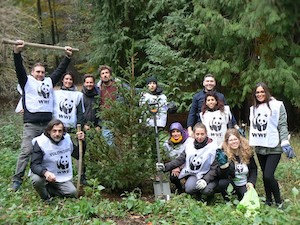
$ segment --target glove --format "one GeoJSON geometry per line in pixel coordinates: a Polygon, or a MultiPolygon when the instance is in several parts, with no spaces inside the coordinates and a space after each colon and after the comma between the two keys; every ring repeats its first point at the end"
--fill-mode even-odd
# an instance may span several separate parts
{"type": "Polygon", "coordinates": [[[245,130],[244,129],[240,127],[238,130],[239,134],[245,138],[246,136],[245,130]]]}
{"type": "Polygon", "coordinates": [[[226,155],[223,150],[218,148],[216,151],[216,157],[221,169],[224,169],[228,167],[229,166],[228,159],[226,155]]]}
{"type": "Polygon", "coordinates": [[[159,172],[163,172],[165,169],[165,167],[163,163],[156,163],[156,170],[159,172]]]}
{"type": "Polygon", "coordinates": [[[292,158],[296,157],[295,153],[293,149],[290,145],[284,145],[286,146],[282,146],[282,149],[285,154],[286,154],[288,158],[292,159],[292,158]]]}
{"type": "Polygon", "coordinates": [[[173,114],[177,112],[177,107],[176,103],[172,101],[173,102],[169,102],[167,105],[168,110],[167,111],[168,113],[173,114]]]}
{"type": "Polygon", "coordinates": [[[202,190],[207,186],[207,182],[203,179],[201,179],[196,182],[196,187],[198,190],[202,190]]]}

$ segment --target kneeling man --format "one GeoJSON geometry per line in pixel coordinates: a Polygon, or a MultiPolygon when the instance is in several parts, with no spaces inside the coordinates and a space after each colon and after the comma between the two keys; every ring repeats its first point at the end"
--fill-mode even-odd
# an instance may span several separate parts
{"type": "MultiPolygon", "coordinates": [[[[31,170],[32,172],[31,177],[33,186],[43,200],[49,201],[52,196],[71,197],[76,197],[76,189],[72,181],[73,176],[71,156],[77,159],[79,158],[79,152],[78,147],[74,145],[69,134],[65,132],[65,128],[62,121],[53,118],[48,124],[43,134],[33,139],[32,143],[33,145],[33,150],[31,158],[31,170]]],[[[76,133],[78,140],[84,140],[84,132],[81,131],[76,133]]],[[[83,144],[84,148],[85,151],[85,144],[83,144]]]]}

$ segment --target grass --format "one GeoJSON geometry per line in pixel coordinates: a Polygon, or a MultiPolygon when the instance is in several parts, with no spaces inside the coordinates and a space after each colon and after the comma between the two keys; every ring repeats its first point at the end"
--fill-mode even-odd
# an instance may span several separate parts
{"type": "MultiPolygon", "coordinates": [[[[300,224],[300,207],[299,200],[300,180],[300,164],[296,159],[288,160],[284,154],[276,172],[276,176],[279,181],[282,195],[285,200],[285,210],[279,210],[274,207],[269,207],[262,204],[260,210],[254,215],[248,218],[241,212],[235,209],[238,203],[234,197],[231,202],[224,203],[220,195],[216,194],[216,199],[214,205],[207,205],[206,203],[198,202],[185,194],[173,196],[169,202],[155,201],[149,196],[145,196],[139,188],[133,192],[123,194],[122,197],[111,198],[113,195],[108,196],[104,191],[99,178],[93,177],[89,174],[93,179],[89,180],[92,186],[85,188],[84,195],[78,199],[73,199],[55,198],[52,204],[46,206],[33,189],[29,178],[25,177],[21,190],[15,193],[8,191],[11,184],[11,178],[14,172],[16,161],[20,148],[20,144],[22,128],[22,120],[21,116],[13,114],[11,110],[0,117],[0,147],[2,163],[0,165],[0,224],[149,224],[259,224],[300,224]]],[[[292,136],[291,142],[298,156],[300,156],[300,137],[297,133],[292,136]]],[[[258,174],[257,191],[262,201],[264,194],[261,177],[261,173],[258,174]]]]}

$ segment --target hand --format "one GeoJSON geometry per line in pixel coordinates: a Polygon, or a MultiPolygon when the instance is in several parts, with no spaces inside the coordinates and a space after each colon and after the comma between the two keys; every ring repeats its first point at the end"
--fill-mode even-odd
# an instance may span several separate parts
{"type": "Polygon", "coordinates": [[[216,157],[221,169],[224,169],[228,167],[229,166],[228,159],[227,155],[225,154],[223,150],[218,148],[216,151],[216,157]]]}
{"type": "Polygon", "coordinates": [[[178,167],[174,169],[173,169],[171,173],[172,176],[178,177],[180,173],[180,168],[178,167]]]}
{"type": "Polygon", "coordinates": [[[82,131],[80,131],[76,133],[78,140],[84,140],[85,136],[84,132],[82,131]]]}
{"type": "Polygon", "coordinates": [[[165,169],[165,167],[163,163],[156,163],[156,170],[159,172],[163,172],[165,169]]]}
{"type": "Polygon", "coordinates": [[[203,179],[201,179],[196,182],[196,187],[198,190],[202,190],[207,186],[207,182],[203,179]]]}
{"type": "Polygon", "coordinates": [[[172,101],[167,104],[168,109],[168,113],[171,113],[172,114],[177,112],[177,107],[175,102],[172,101]]]}
{"type": "Polygon", "coordinates": [[[66,56],[70,58],[72,56],[73,52],[72,51],[72,47],[68,46],[65,46],[65,54],[68,55],[66,56]]]}
{"type": "Polygon", "coordinates": [[[18,54],[19,53],[22,51],[25,45],[24,41],[22,40],[17,40],[17,43],[14,47],[14,53],[18,54]]]}
{"type": "Polygon", "coordinates": [[[56,177],[55,176],[52,172],[47,171],[44,173],[45,179],[49,182],[55,182],[56,181],[56,177]]]}
{"type": "Polygon", "coordinates": [[[249,189],[254,187],[254,186],[251,182],[247,182],[249,183],[246,183],[246,187],[248,191],[249,189]]]}
{"type": "Polygon", "coordinates": [[[245,138],[246,136],[245,130],[244,129],[240,127],[239,129],[238,127],[238,130],[239,134],[245,138]]]}
{"type": "Polygon", "coordinates": [[[288,158],[292,159],[292,158],[296,157],[295,153],[293,149],[290,145],[284,145],[286,146],[282,146],[282,149],[285,154],[286,154],[288,158]]]}
{"type": "Polygon", "coordinates": [[[192,127],[188,127],[188,133],[189,137],[192,137],[193,139],[194,135],[193,132],[192,127]]]}

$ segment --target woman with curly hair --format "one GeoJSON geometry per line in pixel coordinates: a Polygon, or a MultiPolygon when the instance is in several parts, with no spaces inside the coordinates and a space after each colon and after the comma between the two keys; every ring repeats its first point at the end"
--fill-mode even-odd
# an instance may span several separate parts
{"type": "Polygon", "coordinates": [[[220,178],[218,187],[225,200],[228,200],[227,193],[226,191],[229,184],[232,184],[237,195],[239,200],[241,200],[246,192],[250,187],[255,185],[257,177],[257,167],[256,163],[254,159],[254,152],[249,145],[247,140],[239,134],[238,130],[234,129],[228,129],[225,134],[225,140],[222,145],[224,152],[219,149],[217,152],[217,159],[219,163],[219,176],[220,178]]]}

